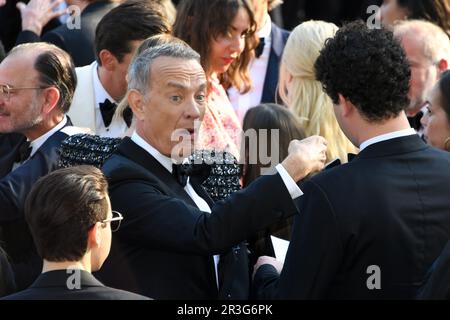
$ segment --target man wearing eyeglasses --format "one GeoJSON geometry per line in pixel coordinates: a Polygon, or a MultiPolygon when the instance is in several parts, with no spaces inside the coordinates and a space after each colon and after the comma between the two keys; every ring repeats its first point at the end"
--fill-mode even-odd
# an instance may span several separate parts
{"type": "Polygon", "coordinates": [[[23,217],[23,206],[26,196],[37,179],[56,169],[58,160],[57,149],[62,141],[69,135],[80,131],[72,126],[65,114],[70,105],[76,85],[76,77],[72,60],[68,54],[55,46],[43,43],[34,43],[15,47],[0,65],[0,232],[0,240],[12,261],[16,276],[16,281],[19,289],[27,287],[40,271],[40,260],[34,252],[33,244],[23,217]]]}
{"type": "Polygon", "coordinates": [[[124,291],[106,287],[93,276],[90,272],[100,269],[109,253],[111,245],[112,231],[118,231],[122,217],[120,213],[112,211],[107,191],[108,185],[106,179],[98,168],[90,166],[79,166],[57,170],[38,180],[28,196],[25,207],[25,216],[38,251],[43,260],[43,268],[41,274],[30,288],[5,298],[7,300],[61,300],[86,299],[95,300],[99,299],[106,300],[144,300],[149,298],[124,291]]]}

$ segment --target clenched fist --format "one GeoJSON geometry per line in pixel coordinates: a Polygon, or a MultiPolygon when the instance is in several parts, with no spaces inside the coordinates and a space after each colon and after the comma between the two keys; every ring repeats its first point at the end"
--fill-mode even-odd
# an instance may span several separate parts
{"type": "Polygon", "coordinates": [[[326,159],[327,142],[322,136],[312,136],[300,141],[296,140],[291,141],[288,150],[289,155],[282,163],[283,166],[293,179],[296,182],[307,176],[308,174],[320,171],[324,167],[326,159]]]}

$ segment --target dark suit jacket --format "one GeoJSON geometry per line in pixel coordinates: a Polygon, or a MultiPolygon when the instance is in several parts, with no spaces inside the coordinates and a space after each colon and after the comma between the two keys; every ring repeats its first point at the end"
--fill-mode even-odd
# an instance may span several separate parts
{"type": "Polygon", "coordinates": [[[419,291],[417,298],[420,300],[428,300],[432,299],[437,300],[450,300],[450,240],[446,245],[439,257],[438,257],[429,270],[427,274],[426,279],[423,286],[419,291]]]}
{"type": "Polygon", "coordinates": [[[279,77],[279,66],[282,54],[288,38],[290,33],[290,32],[283,29],[272,23],[271,32],[271,48],[263,90],[262,96],[261,103],[275,103],[276,90],[279,77]]]}
{"type": "Polygon", "coordinates": [[[111,253],[101,270],[97,275],[107,285],[135,292],[157,299],[244,299],[248,297],[249,285],[246,247],[238,244],[256,231],[297,212],[296,208],[282,180],[279,175],[265,176],[255,181],[245,190],[237,192],[224,201],[213,204],[197,179],[192,178],[191,183],[196,192],[210,204],[213,214],[201,212],[183,188],[175,179],[158,161],[128,138],[125,138],[115,153],[105,162],[103,170],[108,178],[110,186],[109,190],[113,209],[121,212],[124,217],[120,230],[114,234],[111,253]],[[220,254],[219,273],[220,290],[217,289],[213,260],[213,254],[220,254]]]}
{"type": "Polygon", "coordinates": [[[272,267],[266,264],[257,273],[254,283],[258,289],[260,297],[288,299],[411,299],[415,297],[427,271],[450,237],[450,154],[427,146],[416,134],[381,142],[371,145],[365,149],[349,163],[325,171],[302,185],[303,196],[298,201],[300,214],[296,217],[291,242],[280,278],[272,267]],[[367,289],[376,283],[378,273],[382,289],[367,289]],[[371,266],[379,266],[380,273],[371,270],[371,266]]]}
{"type": "Polygon", "coordinates": [[[108,1],[102,1],[89,4],[81,13],[81,29],[69,29],[66,23],[60,26],[43,34],[42,39],[37,35],[29,31],[24,31],[19,34],[16,44],[41,41],[52,43],[69,53],[74,61],[76,67],[84,66],[92,63],[95,59],[95,31],[98,24],[105,14],[117,5],[117,3],[111,3],[108,1]]]}
{"type": "Polygon", "coordinates": [[[105,286],[100,282],[89,272],[82,270],[71,271],[61,270],[56,270],[42,273],[31,286],[27,289],[4,298],[1,300],[148,300],[149,298],[121,290],[111,288],[105,286]],[[67,282],[71,285],[76,285],[75,277],[77,274],[78,271],[80,276],[79,280],[80,288],[69,289],[67,282]]]}
{"type": "MultiPolygon", "coordinates": [[[[0,151],[3,153],[0,156],[0,239],[3,243],[3,247],[10,257],[15,272],[18,289],[22,289],[30,285],[40,271],[41,259],[37,256],[31,236],[24,218],[23,208],[25,200],[33,185],[39,178],[56,169],[59,157],[57,150],[62,142],[68,135],[60,131],[58,131],[46,140],[44,144],[40,147],[32,157],[17,169],[11,172],[12,167],[18,151],[18,143],[26,137],[16,134],[7,134],[1,137],[0,151]],[[8,142],[12,148],[5,147],[8,142]],[[32,272],[30,270],[31,265],[33,265],[32,272]]],[[[69,118],[66,126],[71,125],[69,118]]]]}

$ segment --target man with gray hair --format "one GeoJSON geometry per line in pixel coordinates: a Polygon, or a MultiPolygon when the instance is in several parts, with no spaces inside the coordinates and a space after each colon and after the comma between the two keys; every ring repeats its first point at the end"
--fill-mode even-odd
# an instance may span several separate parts
{"type": "Polygon", "coordinates": [[[136,129],[130,138],[125,138],[116,151],[104,164],[103,170],[109,181],[112,208],[121,212],[125,219],[113,242],[111,254],[98,276],[105,284],[160,299],[247,299],[249,292],[248,261],[246,248],[238,244],[257,231],[279,220],[295,214],[297,210],[293,200],[302,194],[295,182],[309,174],[322,168],[325,160],[326,141],[318,136],[291,143],[289,156],[276,167],[277,174],[261,177],[244,190],[238,192],[226,200],[214,203],[202,188],[200,183],[209,175],[208,166],[174,165],[174,157],[187,157],[192,150],[197,126],[203,117],[206,105],[207,80],[200,63],[200,56],[186,44],[174,41],[170,43],[145,50],[132,61],[128,74],[128,101],[136,118],[136,129]]]}
{"type": "Polygon", "coordinates": [[[416,20],[408,20],[400,22],[394,26],[394,36],[400,41],[410,63],[411,69],[411,81],[409,94],[410,104],[406,110],[411,126],[420,133],[422,129],[420,122],[423,112],[421,109],[426,106],[428,96],[431,90],[438,80],[443,72],[449,68],[450,58],[450,40],[446,33],[438,26],[426,21],[416,20]]]}
{"type": "Polygon", "coordinates": [[[280,60],[290,32],[279,27],[271,21],[269,12],[284,2],[280,0],[252,0],[255,20],[258,28],[257,33],[260,41],[258,46],[255,50],[255,57],[250,65],[250,75],[252,82],[252,89],[248,92],[244,94],[240,94],[238,88],[231,87],[228,91],[231,102],[239,118],[242,122],[247,110],[262,103],[276,103],[276,90],[278,81],[280,60]]]}

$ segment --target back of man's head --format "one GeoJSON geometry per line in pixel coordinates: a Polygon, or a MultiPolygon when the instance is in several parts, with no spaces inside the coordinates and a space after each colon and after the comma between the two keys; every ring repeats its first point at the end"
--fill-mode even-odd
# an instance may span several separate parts
{"type": "Polygon", "coordinates": [[[391,32],[381,29],[370,29],[361,20],[344,25],[336,34],[334,38],[327,40],[325,46],[315,64],[317,80],[321,82],[325,91],[331,98],[334,104],[338,104],[340,94],[354,104],[364,119],[371,122],[382,122],[396,116],[409,105],[408,95],[410,78],[410,68],[405,54],[399,43],[395,40],[391,32]]]}
{"type": "Polygon", "coordinates": [[[120,64],[125,55],[132,52],[131,41],[143,40],[151,36],[163,33],[171,33],[171,28],[163,8],[156,2],[128,0],[110,11],[104,16],[97,26],[95,38],[95,45],[97,64],[102,65],[99,57],[101,50],[105,49],[112,53],[120,64]]]}
{"type": "Polygon", "coordinates": [[[69,110],[73,97],[77,83],[77,78],[73,61],[68,53],[54,45],[48,43],[39,42],[35,43],[28,43],[19,45],[15,47],[9,52],[8,57],[21,54],[32,54],[35,58],[33,66],[39,75],[39,81],[43,87],[54,87],[58,89],[60,97],[57,103],[57,110],[61,113],[65,113],[69,110]]]}
{"type": "Polygon", "coordinates": [[[414,41],[422,50],[422,54],[432,63],[437,63],[444,58],[450,64],[450,40],[446,33],[438,26],[430,22],[421,20],[403,20],[405,21],[400,21],[394,25],[394,37],[400,41],[404,38],[406,38],[410,41],[414,41]]]}
{"type": "Polygon", "coordinates": [[[25,206],[25,217],[28,224],[38,252],[43,259],[51,262],[80,261],[88,250],[88,231],[98,222],[105,220],[110,209],[107,190],[108,186],[107,181],[100,170],[91,166],[79,166],[57,170],[41,178],[36,182],[27,198],[25,206]]]}

